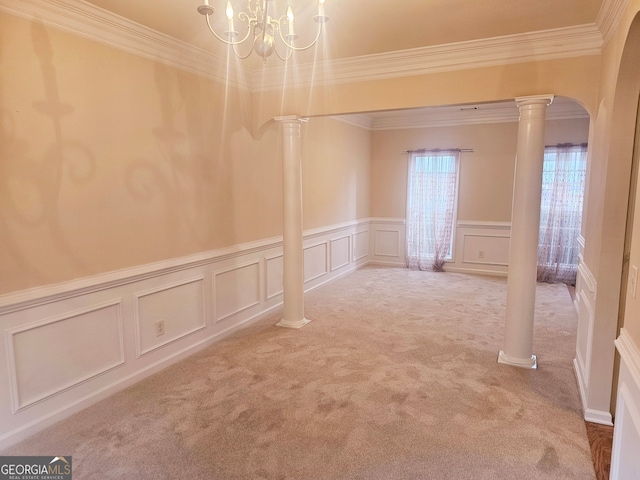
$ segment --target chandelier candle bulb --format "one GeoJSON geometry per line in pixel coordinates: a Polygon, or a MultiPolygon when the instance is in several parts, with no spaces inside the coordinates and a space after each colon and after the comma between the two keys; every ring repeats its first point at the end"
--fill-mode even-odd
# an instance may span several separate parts
{"type": "Polygon", "coordinates": [[[294,19],[293,10],[292,12],[291,6],[289,6],[287,11],[288,25],[288,36],[291,38],[295,38],[294,25],[294,19]]]}
{"type": "Polygon", "coordinates": [[[233,8],[230,1],[227,2],[226,11],[226,15],[228,19],[229,30],[228,30],[227,34],[230,38],[234,38],[236,35],[234,27],[234,23],[233,18],[234,15],[233,8]]]}
{"type": "Polygon", "coordinates": [[[319,0],[318,5],[318,14],[314,17],[314,21],[320,24],[326,23],[328,21],[328,17],[325,16],[325,8],[324,6],[325,0],[319,0]]]}

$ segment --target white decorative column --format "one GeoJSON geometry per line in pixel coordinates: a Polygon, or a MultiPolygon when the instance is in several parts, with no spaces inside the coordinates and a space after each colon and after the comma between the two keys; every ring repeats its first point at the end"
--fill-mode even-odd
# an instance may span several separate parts
{"type": "Polygon", "coordinates": [[[554,95],[542,95],[516,98],[516,102],[520,110],[512,210],[511,232],[507,290],[505,333],[503,349],[499,352],[498,363],[533,369],[537,368],[537,360],[533,352],[533,334],[537,269],[537,259],[543,165],[545,141],[544,137],[547,106],[553,102],[554,95]]]}
{"type": "Polygon", "coordinates": [[[283,280],[283,318],[277,325],[282,327],[293,328],[301,328],[309,322],[304,315],[304,272],[303,239],[302,183],[301,124],[308,120],[295,116],[285,116],[275,118],[282,124],[283,134],[283,197],[284,211],[283,280]]]}

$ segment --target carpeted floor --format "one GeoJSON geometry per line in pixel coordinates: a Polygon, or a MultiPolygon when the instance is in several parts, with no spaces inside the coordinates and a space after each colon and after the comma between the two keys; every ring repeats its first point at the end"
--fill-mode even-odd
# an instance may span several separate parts
{"type": "Polygon", "coordinates": [[[299,331],[277,328],[278,313],[105,400],[5,451],[2,455],[72,454],[75,480],[86,479],[385,479],[595,479],[572,364],[575,348],[576,315],[565,285],[538,285],[534,353],[538,354],[539,370],[531,371],[496,364],[497,354],[502,345],[507,280],[450,273],[418,272],[400,268],[368,267],[306,295],[306,316],[313,321],[299,331]]]}

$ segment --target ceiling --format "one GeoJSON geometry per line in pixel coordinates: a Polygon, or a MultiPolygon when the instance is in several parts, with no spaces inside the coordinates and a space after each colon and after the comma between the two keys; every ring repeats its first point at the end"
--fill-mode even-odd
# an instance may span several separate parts
{"type": "MultiPolygon", "coordinates": [[[[603,0],[356,0],[326,0],[325,7],[330,20],[326,25],[326,33],[320,53],[326,61],[466,41],[595,23],[603,0]]],[[[172,37],[209,51],[224,53],[220,43],[211,36],[197,8],[205,0],[156,0],[152,2],[124,0],[87,0],[92,4],[172,37]]],[[[270,0],[276,13],[281,16],[285,13],[287,3],[293,4],[299,34],[304,35],[303,25],[315,23],[306,21],[316,10],[317,0],[270,0]]],[[[209,0],[217,14],[223,14],[226,0],[209,0]]],[[[236,8],[246,4],[246,0],[232,0],[236,8]]]]}

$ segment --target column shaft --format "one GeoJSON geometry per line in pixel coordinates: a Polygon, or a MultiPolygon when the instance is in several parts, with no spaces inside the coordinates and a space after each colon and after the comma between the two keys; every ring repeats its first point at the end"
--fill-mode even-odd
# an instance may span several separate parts
{"type": "Polygon", "coordinates": [[[284,208],[283,283],[283,319],[276,325],[291,328],[300,328],[309,322],[304,315],[304,269],[303,246],[302,178],[301,124],[307,120],[297,117],[280,117],[276,119],[282,123],[283,135],[283,200],[284,208]]]}
{"type": "Polygon", "coordinates": [[[525,368],[537,368],[537,360],[533,352],[533,334],[537,269],[538,236],[539,232],[543,161],[544,157],[544,137],[547,106],[552,102],[554,96],[548,95],[516,98],[520,113],[512,210],[511,233],[508,276],[505,331],[504,346],[498,357],[498,362],[525,368]]]}

